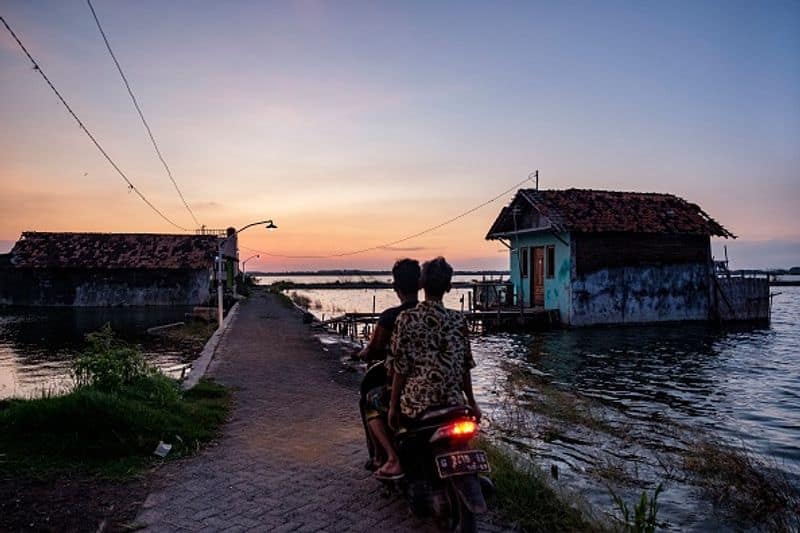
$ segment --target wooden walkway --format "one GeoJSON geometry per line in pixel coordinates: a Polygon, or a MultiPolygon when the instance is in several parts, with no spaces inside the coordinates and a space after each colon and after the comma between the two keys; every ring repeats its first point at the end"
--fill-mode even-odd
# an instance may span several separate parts
{"type": "MultiPolygon", "coordinates": [[[[511,309],[461,311],[473,328],[479,328],[483,331],[553,329],[561,327],[559,310],[546,310],[542,308],[536,308],[511,309]]],[[[380,315],[379,313],[361,312],[351,312],[318,322],[318,324],[338,332],[357,336],[357,330],[359,326],[372,325],[376,323],[380,315]]]]}

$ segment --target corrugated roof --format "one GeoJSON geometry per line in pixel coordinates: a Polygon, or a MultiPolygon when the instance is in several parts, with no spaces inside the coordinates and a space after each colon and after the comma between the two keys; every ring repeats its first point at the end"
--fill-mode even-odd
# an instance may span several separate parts
{"type": "Polygon", "coordinates": [[[512,206],[534,208],[549,221],[553,229],[560,231],[589,233],[606,232],[626,232],[637,233],[703,235],[729,237],[736,237],[712,218],[697,205],[671,194],[608,191],[584,189],[550,190],[520,189],[510,206],[503,208],[487,235],[487,239],[497,238],[499,234],[514,231],[512,206]]]}
{"type": "Polygon", "coordinates": [[[70,233],[48,232],[25,232],[10,252],[12,265],[19,268],[80,268],[103,269],[194,269],[212,267],[217,247],[217,238],[210,235],[134,234],[116,233],[70,233]]]}

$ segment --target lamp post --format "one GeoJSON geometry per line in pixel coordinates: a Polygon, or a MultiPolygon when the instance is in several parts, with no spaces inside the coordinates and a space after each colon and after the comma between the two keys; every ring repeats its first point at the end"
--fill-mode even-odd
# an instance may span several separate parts
{"type": "Polygon", "coordinates": [[[250,260],[254,258],[260,258],[260,254],[256,254],[249,257],[242,262],[242,274],[243,278],[244,278],[246,266],[246,263],[250,260]]]}
{"type": "Polygon", "coordinates": [[[265,224],[266,229],[270,231],[278,228],[271,219],[270,220],[258,221],[245,226],[220,241],[218,247],[218,268],[217,283],[218,305],[218,329],[222,329],[223,321],[223,248],[228,239],[237,235],[248,228],[258,225],[265,224]]]}

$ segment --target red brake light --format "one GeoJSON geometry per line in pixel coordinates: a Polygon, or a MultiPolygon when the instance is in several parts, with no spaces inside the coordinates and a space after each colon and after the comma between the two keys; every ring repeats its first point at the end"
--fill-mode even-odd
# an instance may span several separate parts
{"type": "Polygon", "coordinates": [[[470,438],[476,434],[478,429],[478,425],[475,421],[469,420],[460,420],[460,421],[438,428],[429,441],[434,442],[446,438],[470,438]]]}
{"type": "Polygon", "coordinates": [[[462,435],[470,435],[474,434],[477,430],[477,425],[474,421],[467,420],[456,423],[449,427],[451,435],[455,436],[462,435]]]}

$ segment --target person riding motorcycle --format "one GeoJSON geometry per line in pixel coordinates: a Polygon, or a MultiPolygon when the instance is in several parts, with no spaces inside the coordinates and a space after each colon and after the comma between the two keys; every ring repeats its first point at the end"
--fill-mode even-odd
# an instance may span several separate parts
{"type": "MultiPolygon", "coordinates": [[[[388,425],[395,430],[403,423],[411,422],[432,407],[468,405],[472,408],[475,418],[479,420],[480,412],[473,393],[470,369],[475,366],[471,351],[466,320],[460,313],[445,308],[442,301],[444,294],[450,290],[453,270],[442,256],[422,264],[420,284],[425,293],[425,300],[412,309],[404,311],[398,316],[392,336],[391,345],[385,365],[392,378],[391,394],[388,412],[388,425]]],[[[390,439],[386,444],[387,461],[376,472],[376,477],[384,479],[396,479],[403,475],[398,456],[390,439]]]]}
{"type": "MultiPolygon", "coordinates": [[[[419,261],[406,258],[396,261],[392,269],[393,287],[401,304],[387,309],[381,313],[369,342],[355,357],[373,363],[379,361],[384,364],[396,319],[400,313],[417,306],[418,300],[420,270],[419,261]]],[[[385,421],[388,409],[388,399],[386,375],[373,373],[362,385],[362,392],[359,405],[367,439],[367,445],[370,457],[365,466],[371,470],[377,470],[383,463],[387,456],[384,444],[389,440],[385,421]]]]}

